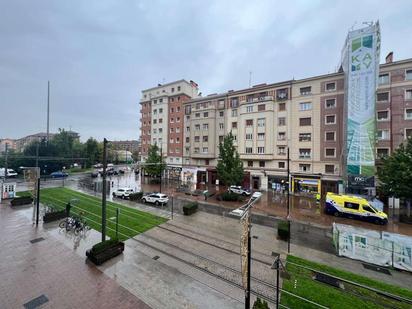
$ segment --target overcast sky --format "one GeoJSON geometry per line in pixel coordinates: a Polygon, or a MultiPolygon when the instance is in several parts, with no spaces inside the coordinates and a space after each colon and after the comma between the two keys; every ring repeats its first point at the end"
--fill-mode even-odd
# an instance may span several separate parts
{"type": "Polygon", "coordinates": [[[348,30],[353,26],[360,27],[363,21],[380,20],[382,37],[381,60],[390,51],[394,51],[395,60],[412,58],[412,1],[404,1],[331,1],[213,1],[139,0],[90,1],[0,0],[0,137],[16,138],[46,130],[47,80],[51,81],[51,133],[60,128],[71,129],[80,133],[83,141],[92,136],[100,140],[104,137],[113,140],[138,139],[140,90],[182,78],[196,80],[203,95],[248,87],[249,71],[252,71],[252,84],[276,82],[293,78],[301,78],[335,71],[339,64],[341,50],[348,30]]]}

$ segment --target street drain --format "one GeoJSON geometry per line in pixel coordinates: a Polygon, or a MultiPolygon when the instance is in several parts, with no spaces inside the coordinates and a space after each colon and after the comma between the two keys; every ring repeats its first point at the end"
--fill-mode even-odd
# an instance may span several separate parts
{"type": "Polygon", "coordinates": [[[278,257],[280,254],[273,251],[272,251],[271,255],[275,257],[278,257]]]}
{"type": "Polygon", "coordinates": [[[388,269],[381,267],[369,264],[366,264],[364,263],[362,264],[364,268],[378,272],[389,275],[391,275],[391,273],[388,269]]]}
{"type": "Polygon", "coordinates": [[[42,237],[38,237],[40,238],[36,238],[29,241],[33,244],[44,240],[46,240],[42,237]]]}
{"type": "Polygon", "coordinates": [[[339,288],[344,288],[343,285],[340,280],[326,274],[320,273],[315,273],[315,275],[313,279],[320,282],[339,288]]]}
{"type": "Polygon", "coordinates": [[[252,236],[252,238],[257,239],[258,239],[258,236],[252,236]]]}
{"type": "Polygon", "coordinates": [[[153,259],[155,260],[157,260],[161,257],[158,256],[154,256],[153,259]]]}
{"type": "Polygon", "coordinates": [[[38,297],[31,300],[23,305],[25,309],[33,309],[37,308],[46,303],[49,301],[47,297],[43,294],[42,295],[38,297]]]}

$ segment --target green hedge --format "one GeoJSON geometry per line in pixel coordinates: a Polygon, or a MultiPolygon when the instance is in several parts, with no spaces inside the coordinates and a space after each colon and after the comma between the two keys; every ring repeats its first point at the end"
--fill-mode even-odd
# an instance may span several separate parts
{"type": "Polygon", "coordinates": [[[240,196],[238,194],[231,192],[225,192],[220,195],[220,199],[224,201],[238,201],[240,200],[240,196]]]}
{"type": "Polygon", "coordinates": [[[116,239],[112,239],[108,240],[98,243],[93,246],[91,250],[93,254],[97,254],[103,251],[108,248],[113,246],[119,243],[120,243],[120,241],[116,239]]]}
{"type": "Polygon", "coordinates": [[[280,239],[284,240],[288,240],[290,236],[289,226],[289,222],[287,221],[279,221],[278,224],[278,235],[280,239]]]}
{"type": "Polygon", "coordinates": [[[142,191],[140,192],[133,193],[129,195],[129,199],[133,201],[137,201],[141,199],[142,198],[144,193],[142,191]]]}
{"type": "Polygon", "coordinates": [[[184,205],[183,207],[183,211],[184,215],[190,215],[196,212],[198,207],[198,203],[196,202],[191,202],[189,203],[184,205]]]}
{"type": "Polygon", "coordinates": [[[267,302],[265,300],[261,300],[258,296],[257,299],[254,303],[252,309],[270,309],[267,302]]]}

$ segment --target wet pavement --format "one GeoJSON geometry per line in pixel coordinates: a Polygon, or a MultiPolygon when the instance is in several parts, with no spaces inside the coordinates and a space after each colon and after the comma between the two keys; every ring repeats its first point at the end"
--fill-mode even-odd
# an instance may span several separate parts
{"type": "Polygon", "coordinates": [[[0,233],[1,237],[0,266],[0,277],[2,282],[0,286],[0,308],[21,308],[30,301],[43,295],[43,299],[49,300],[40,307],[43,308],[151,308],[142,301],[96,268],[85,263],[84,251],[99,239],[99,233],[95,234],[92,230],[88,242],[80,239],[76,240],[59,233],[56,225],[40,225],[37,229],[31,222],[31,209],[26,207],[14,209],[4,204],[0,204],[0,233]],[[29,242],[34,239],[41,240],[34,243],[29,242]]]}

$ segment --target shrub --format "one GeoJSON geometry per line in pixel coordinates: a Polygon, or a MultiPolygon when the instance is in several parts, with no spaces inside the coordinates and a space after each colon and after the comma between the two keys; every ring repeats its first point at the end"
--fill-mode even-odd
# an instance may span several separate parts
{"type": "Polygon", "coordinates": [[[97,254],[107,249],[120,243],[120,241],[116,239],[110,239],[96,244],[92,247],[91,251],[93,254],[97,254]]]}
{"type": "Polygon", "coordinates": [[[221,194],[221,200],[226,201],[239,201],[240,197],[238,194],[231,192],[225,192],[221,194]]]}
{"type": "Polygon", "coordinates": [[[288,240],[290,236],[289,226],[289,222],[287,221],[279,221],[278,224],[278,235],[280,239],[284,240],[288,240]]]}
{"type": "Polygon", "coordinates": [[[144,193],[142,191],[140,192],[133,193],[129,195],[129,199],[133,201],[137,201],[141,199],[142,198],[144,193]]]}
{"type": "Polygon", "coordinates": [[[252,309],[270,309],[267,302],[265,300],[261,300],[258,296],[257,299],[254,303],[252,309]]]}
{"type": "Polygon", "coordinates": [[[190,215],[196,212],[198,207],[198,203],[196,202],[190,202],[192,203],[185,204],[183,207],[183,211],[184,215],[190,215]]]}

